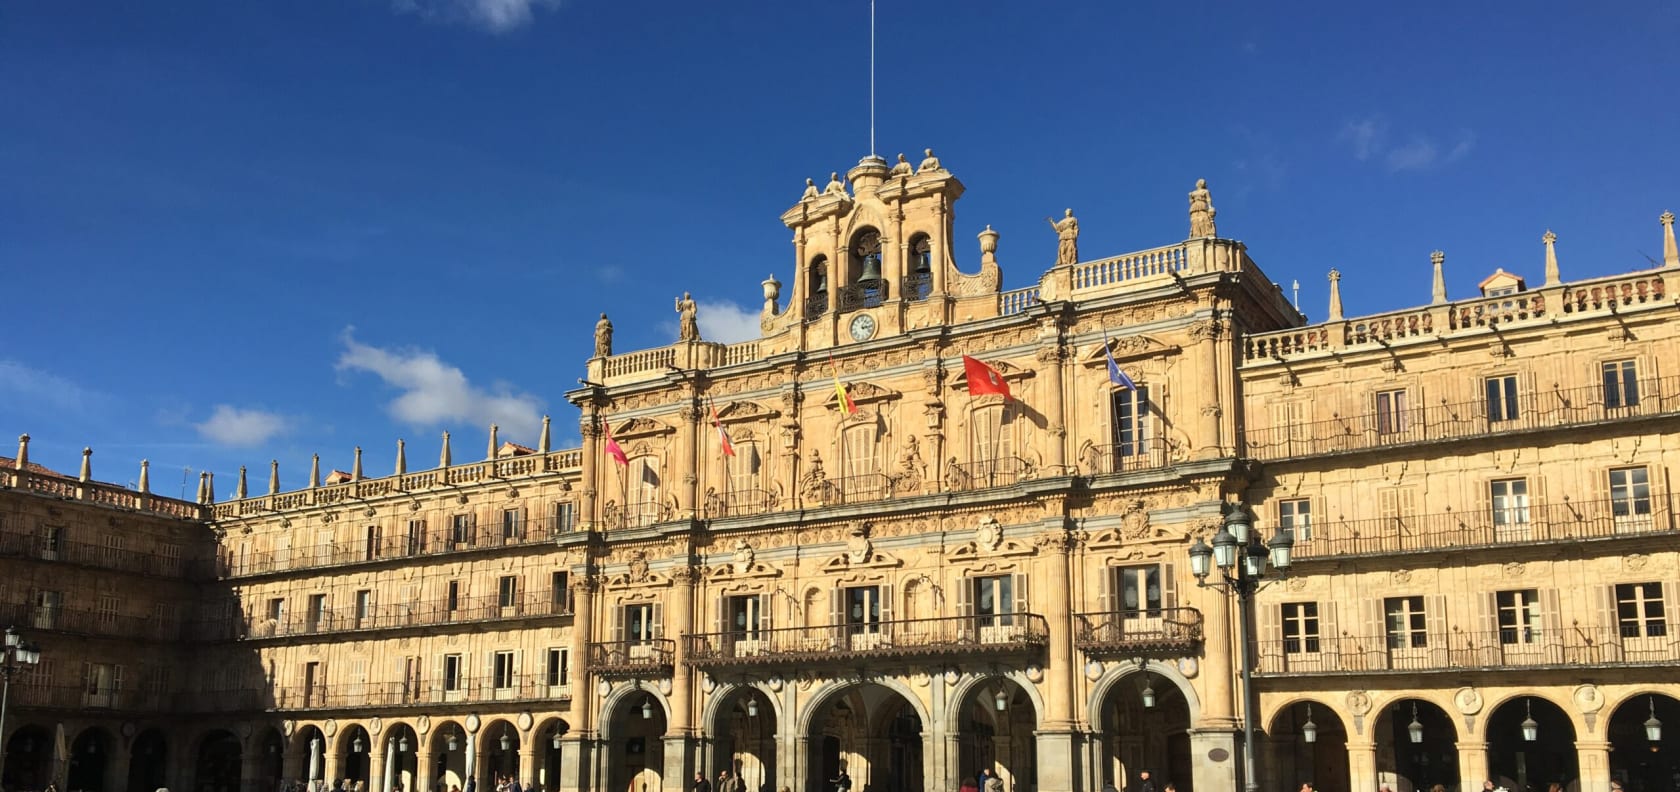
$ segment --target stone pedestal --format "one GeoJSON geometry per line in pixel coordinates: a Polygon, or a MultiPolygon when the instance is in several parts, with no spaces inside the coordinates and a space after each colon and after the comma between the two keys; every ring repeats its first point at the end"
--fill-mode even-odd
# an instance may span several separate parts
{"type": "Polygon", "coordinates": [[[554,782],[551,792],[583,792],[590,789],[592,759],[589,742],[579,735],[567,735],[562,738],[559,776],[554,782]]]}
{"type": "MultiPolygon", "coordinates": [[[[1240,782],[1240,732],[1221,728],[1191,730],[1190,735],[1191,770],[1194,789],[1201,790],[1237,790],[1242,788],[1240,782]]],[[[1356,784],[1353,789],[1362,789],[1356,784]]]]}
{"type": "MultiPolygon", "coordinates": [[[[1080,747],[1082,743],[1077,732],[1068,731],[1040,731],[1035,734],[1037,757],[1038,792],[1083,792],[1079,781],[1085,774],[1081,757],[1080,747]]],[[[1218,787],[1205,787],[1211,790],[1218,787]]]]}
{"type": "MultiPolygon", "coordinates": [[[[1376,745],[1369,740],[1358,741],[1351,738],[1346,746],[1349,758],[1350,789],[1376,789],[1379,783],[1376,765],[1376,745]]],[[[1481,772],[1485,773],[1485,761],[1481,772]]]]}
{"type": "Polygon", "coordinates": [[[695,767],[691,760],[690,739],[684,735],[663,737],[663,751],[662,788],[668,792],[678,792],[687,788],[691,782],[695,767]]]}
{"type": "Polygon", "coordinates": [[[1609,766],[1611,746],[1609,742],[1582,740],[1576,742],[1580,787],[1580,792],[1610,792],[1610,770],[1609,766]]]}

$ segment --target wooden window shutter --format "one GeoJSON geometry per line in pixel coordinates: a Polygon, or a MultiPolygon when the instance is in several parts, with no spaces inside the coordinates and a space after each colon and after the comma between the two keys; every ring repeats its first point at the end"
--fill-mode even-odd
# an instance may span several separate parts
{"type": "Polygon", "coordinates": [[[964,577],[959,579],[958,588],[958,615],[964,617],[970,617],[974,615],[974,606],[973,597],[976,578],[964,577]]]}
{"type": "Polygon", "coordinates": [[[1542,635],[1540,639],[1548,649],[1549,655],[1554,661],[1562,658],[1561,651],[1563,636],[1559,589],[1554,588],[1540,589],[1541,625],[1542,635]]]}
{"type": "Polygon", "coordinates": [[[1450,637],[1447,627],[1448,621],[1447,600],[1445,596],[1439,595],[1425,598],[1426,608],[1426,623],[1428,646],[1436,663],[1444,666],[1450,642],[1450,637]]]}
{"type": "Polygon", "coordinates": [[[1175,566],[1173,563],[1164,563],[1161,568],[1161,574],[1162,604],[1164,608],[1177,608],[1177,598],[1175,566]]]}
{"type": "MultiPolygon", "coordinates": [[[[1028,595],[1028,580],[1025,574],[1018,573],[1013,576],[1012,585],[1014,597],[1013,612],[1017,614],[1024,614],[1030,612],[1030,601],[1028,595]]],[[[1017,620],[1016,625],[1024,625],[1025,621],[1017,620]]]]}
{"type": "Polygon", "coordinates": [[[1478,627],[1479,634],[1476,639],[1479,644],[1499,644],[1498,629],[1498,592],[1486,592],[1478,597],[1479,612],[1478,627]]]}
{"type": "Polygon", "coordinates": [[[724,595],[719,595],[716,600],[716,613],[714,619],[714,633],[722,634],[731,631],[733,626],[729,621],[728,607],[730,599],[724,595]]]}
{"type": "Polygon", "coordinates": [[[1266,673],[1281,671],[1283,666],[1282,604],[1266,604],[1258,607],[1259,644],[1255,649],[1255,655],[1259,662],[1259,670],[1266,673]]]}
{"type": "Polygon", "coordinates": [[[879,587],[880,597],[880,621],[885,622],[892,621],[893,606],[894,586],[887,584],[879,587]]]}
{"type": "Polygon", "coordinates": [[[1601,468],[1587,478],[1591,483],[1590,500],[1585,509],[1580,510],[1584,518],[1594,524],[1589,526],[1589,530],[1594,529],[1605,532],[1609,532],[1612,513],[1610,501],[1609,479],[1610,473],[1608,468],[1601,468]]]}
{"type": "Polygon", "coordinates": [[[654,639],[659,639],[663,637],[663,603],[654,603],[652,606],[652,612],[651,617],[652,627],[651,634],[654,639]]]}
{"type": "Polygon", "coordinates": [[[1115,612],[1118,608],[1116,597],[1118,581],[1117,580],[1118,572],[1116,568],[1109,566],[1100,567],[1101,580],[1099,586],[1099,610],[1103,613],[1115,612]]]}
{"type": "Polygon", "coordinates": [[[1356,643],[1358,650],[1364,653],[1363,662],[1375,662],[1386,651],[1386,638],[1384,604],[1383,598],[1365,598],[1361,603],[1363,618],[1362,634],[1356,643]]]}
{"type": "Polygon", "coordinates": [[[1319,633],[1324,651],[1332,651],[1332,648],[1338,645],[1336,642],[1339,638],[1338,602],[1334,600],[1330,600],[1319,603],[1319,633]]]}
{"type": "Polygon", "coordinates": [[[627,640],[625,610],[626,606],[621,605],[619,606],[610,608],[611,618],[611,633],[614,641],[622,644],[627,640]]]}
{"type": "MultiPolygon", "coordinates": [[[[773,623],[772,615],[773,597],[768,593],[758,594],[758,626],[760,631],[764,632],[772,629],[773,623]]],[[[769,636],[760,636],[766,638],[769,636]]]]}
{"type": "Polygon", "coordinates": [[[830,598],[830,623],[835,626],[844,626],[847,622],[845,589],[837,586],[831,589],[830,598]]]}

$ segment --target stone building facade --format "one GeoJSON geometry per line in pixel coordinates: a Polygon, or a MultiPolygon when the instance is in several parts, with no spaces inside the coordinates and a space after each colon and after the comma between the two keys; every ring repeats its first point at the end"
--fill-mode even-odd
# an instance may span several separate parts
{"type": "MultiPolygon", "coordinates": [[[[1668,482],[1680,405],[1674,301],[1680,273],[1668,214],[1663,267],[1566,284],[1547,233],[1543,286],[1499,271],[1470,299],[1448,300],[1439,270],[1430,306],[1344,319],[1333,273],[1330,320],[1310,325],[1237,241],[1219,236],[1205,184],[1190,193],[1189,239],[1136,253],[1081,261],[1074,213],[1052,221],[1058,251],[1036,287],[1002,292],[997,233],[980,233],[978,265],[961,265],[951,219],[964,187],[930,152],[918,166],[871,157],[802,196],[781,218],[793,235],[793,279],[763,281],[762,337],[726,346],[698,338],[690,304],[679,299],[684,338],[669,346],[614,355],[605,316],[577,391],[582,448],[488,442],[483,457],[457,463],[446,434],[437,467],[409,472],[402,445],[392,475],[335,474],[300,491],[201,497],[165,527],[201,535],[206,570],[145,583],[198,596],[177,669],[169,707],[74,709],[36,701],[6,723],[9,747],[26,728],[72,741],[87,732],[132,757],[135,734],[156,732],[167,744],[169,782],[188,789],[268,791],[289,780],[351,778],[381,790],[446,791],[511,775],[547,790],[678,790],[728,767],[754,790],[832,790],[843,772],[860,791],[953,790],[984,767],[1023,792],[1133,786],[1144,768],[1183,791],[1232,789],[1241,779],[1244,717],[1258,728],[1257,779],[1265,789],[1479,788],[1482,779],[1606,792],[1613,776],[1640,790],[1668,789],[1676,769],[1675,736],[1647,739],[1648,719],[1679,727],[1676,524],[1668,482]],[[1190,573],[1188,548],[1246,514],[1262,536],[1290,533],[1297,563],[1252,604],[1253,706],[1240,683],[1244,608],[1190,573]]],[[[44,508],[87,513],[93,536],[126,531],[145,511],[42,490],[20,471],[1,492],[7,529],[38,537],[44,508]]],[[[84,789],[142,789],[113,770],[84,789]]]]}

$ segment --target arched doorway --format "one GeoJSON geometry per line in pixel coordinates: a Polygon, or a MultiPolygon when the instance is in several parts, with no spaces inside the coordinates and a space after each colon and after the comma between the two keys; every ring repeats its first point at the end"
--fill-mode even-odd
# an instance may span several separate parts
{"type": "Polygon", "coordinates": [[[1512,789],[1530,788],[1543,789],[1551,782],[1562,783],[1566,789],[1578,776],[1576,737],[1573,723],[1562,709],[1545,699],[1533,696],[1522,696],[1505,701],[1490,713],[1486,726],[1487,751],[1490,777],[1497,783],[1512,789]]]}
{"type": "Polygon", "coordinates": [[[561,776],[561,762],[563,738],[569,731],[569,725],[565,720],[554,718],[539,724],[534,732],[532,748],[538,751],[536,766],[536,778],[522,783],[533,781],[538,788],[535,792],[554,792],[559,788],[561,776]]]}
{"type": "Polygon", "coordinates": [[[1611,716],[1608,728],[1611,778],[1621,782],[1626,792],[1664,792],[1680,788],[1680,748],[1676,747],[1680,726],[1680,701],[1666,695],[1646,693],[1630,697],[1619,706],[1611,716]]]}
{"type": "Polygon", "coordinates": [[[168,748],[167,740],[160,730],[153,728],[140,732],[135,738],[132,745],[127,789],[154,790],[166,786],[167,769],[169,765],[168,748]]]}
{"type": "Polygon", "coordinates": [[[240,792],[240,782],[242,747],[238,738],[227,730],[217,730],[204,735],[200,743],[196,762],[192,792],[240,792]]]}
{"type": "Polygon", "coordinates": [[[339,780],[349,781],[347,786],[354,788],[355,783],[360,782],[367,788],[369,780],[370,762],[369,752],[374,745],[366,729],[359,725],[352,725],[342,730],[337,737],[337,749],[340,759],[339,766],[328,780],[335,786],[339,780]]]}
{"type": "MultiPolygon", "coordinates": [[[[304,726],[294,733],[288,755],[289,764],[293,768],[291,777],[306,782],[324,781],[326,777],[326,769],[324,765],[326,749],[326,738],[322,731],[314,726],[304,726]]],[[[310,792],[314,790],[315,784],[309,783],[310,792]]]]}
{"type": "Polygon", "coordinates": [[[279,730],[271,727],[266,730],[260,741],[261,754],[258,778],[253,780],[253,792],[276,792],[285,776],[284,763],[286,750],[284,737],[279,730]]]}
{"type": "Polygon", "coordinates": [[[1008,790],[1031,790],[1037,787],[1037,757],[1035,735],[1039,718],[1033,701],[1017,683],[1007,678],[995,677],[974,685],[966,692],[956,714],[955,732],[958,736],[957,774],[961,778],[975,778],[982,769],[998,776],[1008,790]]]}
{"type": "Polygon", "coordinates": [[[1111,782],[1120,788],[1130,788],[1139,783],[1139,772],[1149,771],[1156,790],[1172,782],[1180,792],[1193,792],[1194,784],[1190,744],[1190,704],[1177,685],[1150,671],[1132,673],[1116,682],[1104,695],[1098,719],[1101,760],[1098,783],[1111,782]]]}
{"type": "MultiPolygon", "coordinates": [[[[517,776],[519,768],[519,754],[523,747],[517,730],[505,720],[493,720],[484,726],[478,743],[479,759],[477,764],[478,790],[495,790],[500,780],[517,776]]],[[[522,785],[530,783],[530,779],[520,779],[522,785]]]]}
{"type": "Polygon", "coordinates": [[[1459,773],[1456,728],[1448,715],[1437,705],[1418,699],[1402,699],[1386,707],[1379,716],[1374,733],[1378,781],[1402,792],[1409,790],[1427,790],[1437,783],[1449,789],[1457,788],[1459,773]]]}
{"type": "Polygon", "coordinates": [[[394,792],[413,792],[418,775],[418,750],[420,743],[418,736],[411,727],[403,723],[393,723],[382,734],[386,759],[385,766],[385,778],[380,778],[378,783],[384,786],[386,777],[390,779],[390,789],[394,792]]]}
{"type": "Polygon", "coordinates": [[[777,716],[768,696],[756,687],[742,686],[733,689],[720,701],[714,713],[710,734],[714,736],[713,775],[719,770],[727,769],[741,778],[747,792],[772,792],[775,788],[777,767],[776,750],[777,716]]]}
{"type": "Polygon", "coordinates": [[[5,789],[42,789],[51,780],[52,740],[48,729],[31,723],[15,731],[7,742],[4,768],[0,773],[5,789]]]}
{"type": "Polygon", "coordinates": [[[428,736],[432,758],[430,765],[425,771],[429,774],[430,787],[433,792],[448,792],[462,789],[465,785],[467,758],[467,734],[460,724],[452,721],[443,721],[435,725],[428,736]]]}
{"type": "Polygon", "coordinates": [[[1311,781],[1318,792],[1352,792],[1347,748],[1346,726],[1332,708],[1312,701],[1295,702],[1277,713],[1267,731],[1268,760],[1262,772],[1272,780],[1267,789],[1293,789],[1303,782],[1311,781]]]}
{"type": "MultiPolygon", "coordinates": [[[[613,792],[659,792],[663,783],[664,759],[663,738],[667,728],[667,714],[661,702],[648,691],[635,690],[619,698],[608,714],[607,729],[603,739],[607,742],[605,754],[608,767],[609,789],[613,792]]],[[[672,787],[686,786],[686,779],[671,779],[672,787]]]]}
{"type": "Polygon", "coordinates": [[[81,732],[72,743],[68,760],[66,783],[67,789],[88,792],[117,792],[114,778],[108,784],[106,776],[115,742],[107,732],[98,728],[89,728],[81,732]]]}
{"type": "Polygon", "coordinates": [[[807,792],[829,792],[842,771],[849,777],[853,792],[920,792],[927,788],[924,782],[924,724],[916,708],[899,692],[878,683],[864,683],[838,690],[816,706],[810,721],[810,754],[807,759],[807,792]]]}

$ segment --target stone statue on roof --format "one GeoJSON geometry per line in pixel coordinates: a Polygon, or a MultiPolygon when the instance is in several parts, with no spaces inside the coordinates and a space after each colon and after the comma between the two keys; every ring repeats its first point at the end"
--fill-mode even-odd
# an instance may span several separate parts
{"type": "Polygon", "coordinates": [[[817,189],[814,184],[814,180],[810,178],[806,178],[806,185],[801,197],[801,201],[811,200],[817,198],[819,194],[817,189]]]}
{"type": "Polygon", "coordinates": [[[1217,236],[1215,221],[1216,211],[1211,203],[1211,196],[1205,179],[1198,179],[1195,190],[1189,192],[1190,238],[1212,237],[1217,236]]]}
{"type": "Polygon", "coordinates": [[[697,305],[688,292],[685,292],[682,297],[675,301],[675,309],[679,314],[679,341],[701,341],[697,320],[697,305]]]}
{"type": "Polygon", "coordinates": [[[612,355],[612,346],[613,326],[606,314],[602,313],[595,327],[594,336],[595,346],[594,357],[608,357],[612,355]]]}
{"type": "Polygon", "coordinates": [[[894,177],[911,175],[913,171],[904,154],[900,153],[897,157],[897,162],[890,170],[889,175],[894,177]]]}
{"type": "Polygon", "coordinates": [[[1047,221],[1057,233],[1059,240],[1056,266],[1070,266],[1077,263],[1078,257],[1077,251],[1078,223],[1071,208],[1067,208],[1063,219],[1059,221],[1046,217],[1047,221]]]}

